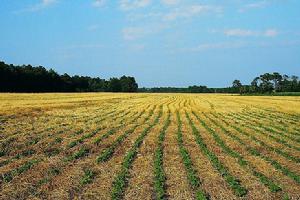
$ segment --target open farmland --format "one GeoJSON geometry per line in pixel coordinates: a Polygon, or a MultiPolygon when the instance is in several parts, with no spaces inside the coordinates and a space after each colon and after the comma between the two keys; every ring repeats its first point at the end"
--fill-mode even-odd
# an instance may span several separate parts
{"type": "Polygon", "coordinates": [[[300,199],[300,97],[266,97],[197,94],[130,94],[88,93],[86,94],[0,94],[0,199],[208,199],[300,199]]]}

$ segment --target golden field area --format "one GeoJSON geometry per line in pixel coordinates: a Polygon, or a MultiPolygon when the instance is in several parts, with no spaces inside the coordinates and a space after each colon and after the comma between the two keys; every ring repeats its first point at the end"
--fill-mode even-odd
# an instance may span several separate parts
{"type": "Polygon", "coordinates": [[[85,94],[0,94],[0,199],[157,199],[300,199],[300,97],[260,97],[213,94],[127,94],[87,93],[85,94]]]}

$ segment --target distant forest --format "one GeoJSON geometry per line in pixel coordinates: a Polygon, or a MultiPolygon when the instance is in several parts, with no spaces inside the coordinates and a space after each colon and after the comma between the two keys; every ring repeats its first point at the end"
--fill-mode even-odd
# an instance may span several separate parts
{"type": "Polygon", "coordinates": [[[300,82],[299,77],[295,76],[282,75],[276,72],[272,73],[266,73],[254,78],[250,85],[243,85],[240,80],[233,80],[232,86],[224,88],[209,88],[206,86],[190,86],[186,88],[167,87],[147,88],[140,88],[138,92],[162,93],[169,93],[167,92],[174,93],[231,93],[250,94],[248,95],[255,94],[270,94],[289,93],[292,95],[293,92],[300,92],[300,82]]]}
{"type": "Polygon", "coordinates": [[[111,78],[108,80],[102,79],[98,77],[94,78],[87,76],[71,76],[67,74],[60,75],[52,69],[48,70],[42,66],[34,67],[30,65],[15,66],[11,64],[9,65],[3,62],[0,62],[0,92],[134,92],[157,93],[238,93],[247,95],[256,94],[272,94],[287,93],[300,92],[300,82],[299,77],[295,76],[282,75],[276,72],[272,73],[266,73],[254,78],[252,82],[248,85],[243,85],[240,80],[234,80],[232,86],[224,88],[209,88],[206,86],[190,86],[186,88],[167,87],[145,88],[139,88],[134,77],[127,76],[123,76],[119,78],[111,78]]]}
{"type": "Polygon", "coordinates": [[[30,65],[15,66],[11,64],[10,65],[0,62],[0,92],[137,92],[138,86],[136,82],[134,77],[124,76],[117,78],[111,78],[107,80],[99,78],[92,78],[88,76],[71,76],[67,74],[60,75],[52,69],[48,70],[42,66],[34,67],[30,65]]]}
{"type": "Polygon", "coordinates": [[[250,85],[243,85],[240,80],[234,80],[231,88],[237,92],[237,93],[246,94],[253,94],[251,93],[258,94],[264,94],[292,92],[300,92],[300,82],[299,77],[294,75],[290,76],[286,75],[282,75],[277,72],[273,72],[275,73],[266,73],[254,78],[250,85]]]}

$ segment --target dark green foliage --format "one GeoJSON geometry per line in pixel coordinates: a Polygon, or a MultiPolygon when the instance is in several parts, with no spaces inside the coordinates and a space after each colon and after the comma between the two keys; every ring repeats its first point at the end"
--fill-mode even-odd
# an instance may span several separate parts
{"type": "Polygon", "coordinates": [[[83,143],[85,139],[86,139],[90,138],[94,136],[101,130],[103,129],[101,128],[97,128],[97,129],[93,131],[90,133],[84,135],[78,139],[75,140],[70,142],[67,147],[70,148],[72,148],[78,145],[79,144],[83,143]]]}
{"type": "Polygon", "coordinates": [[[170,111],[168,114],[168,117],[161,131],[160,132],[158,139],[158,146],[155,152],[154,157],[154,186],[156,195],[156,199],[161,200],[166,199],[165,183],[166,177],[163,167],[163,144],[165,137],[166,131],[170,124],[170,111]]]}
{"type": "Polygon", "coordinates": [[[42,66],[34,67],[30,65],[17,66],[5,64],[4,62],[0,62],[0,92],[96,92],[100,91],[117,92],[136,92],[138,87],[134,77],[127,76],[123,76],[120,78],[112,78],[108,81],[103,79],[97,78],[93,78],[86,76],[78,76],[76,75],[71,77],[67,74],[60,75],[53,70],[52,69],[48,70],[42,66]]]}
{"type": "Polygon", "coordinates": [[[30,150],[25,150],[20,153],[19,153],[13,157],[6,160],[0,162],[0,167],[4,166],[8,164],[17,159],[21,159],[21,158],[30,156],[36,153],[36,151],[32,149],[28,149],[30,150]]]}
{"type": "Polygon", "coordinates": [[[190,86],[186,88],[165,87],[145,88],[141,88],[138,90],[139,92],[160,93],[238,93],[246,95],[263,95],[286,96],[300,96],[300,82],[298,76],[293,76],[281,75],[276,72],[272,73],[266,73],[257,77],[248,85],[242,85],[239,80],[234,80],[232,87],[220,88],[209,88],[205,86],[190,86]]]}
{"type": "Polygon", "coordinates": [[[84,176],[81,178],[80,183],[82,185],[90,184],[93,180],[96,175],[96,173],[90,169],[85,169],[84,172],[84,176]]]}
{"type": "Polygon", "coordinates": [[[39,161],[35,160],[31,160],[24,163],[24,164],[17,168],[5,173],[1,175],[1,179],[5,182],[10,182],[14,177],[19,175],[26,171],[27,171],[33,167],[33,165],[37,163],[39,161]]]}
{"type": "Polygon", "coordinates": [[[78,150],[80,151],[77,151],[73,154],[71,156],[67,157],[67,161],[77,160],[78,159],[82,157],[87,156],[90,150],[89,149],[85,147],[82,147],[78,150]]]}

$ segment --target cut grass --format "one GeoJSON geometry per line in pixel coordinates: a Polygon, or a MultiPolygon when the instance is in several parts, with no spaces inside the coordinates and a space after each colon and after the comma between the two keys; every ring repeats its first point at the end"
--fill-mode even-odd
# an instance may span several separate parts
{"type": "MultiPolygon", "coordinates": [[[[220,127],[223,132],[227,135],[233,139],[238,142],[245,147],[246,151],[250,153],[251,155],[259,157],[264,160],[271,164],[275,169],[280,171],[285,175],[289,177],[295,181],[296,183],[300,184],[300,176],[295,173],[291,171],[287,168],[283,166],[275,160],[274,160],[267,156],[260,153],[258,149],[251,147],[244,142],[237,136],[228,131],[225,127],[218,123],[214,120],[207,116],[206,116],[209,120],[217,126],[220,127]]],[[[263,181],[266,181],[263,179],[262,177],[263,181]]]]}
{"type": "Polygon", "coordinates": [[[222,164],[218,158],[213,152],[209,150],[207,146],[204,142],[198,130],[195,126],[193,122],[190,118],[188,114],[186,112],[186,116],[192,129],[192,132],[199,147],[202,152],[208,157],[211,162],[213,166],[220,174],[225,180],[229,186],[233,191],[235,195],[241,197],[246,195],[247,193],[247,189],[243,186],[241,185],[240,180],[233,176],[226,167],[222,164]]]}
{"type": "MultiPolygon", "coordinates": [[[[131,128],[129,130],[125,131],[125,133],[119,136],[108,148],[104,149],[96,159],[97,163],[104,162],[110,159],[114,153],[116,148],[132,133],[135,131],[138,126],[140,126],[138,123],[131,128]]],[[[149,114],[144,120],[142,124],[146,123],[150,118],[153,114],[156,107],[154,106],[149,113],[149,114]]],[[[144,114],[145,110],[144,110],[132,121],[130,122],[132,123],[134,122],[144,114]]]]}
{"type": "MultiPolygon", "coordinates": [[[[219,114],[221,120],[229,127],[230,127],[234,129],[240,133],[248,137],[252,140],[256,142],[258,144],[265,147],[268,150],[277,153],[277,154],[282,156],[296,163],[300,163],[300,158],[295,157],[291,155],[285,151],[278,148],[275,148],[271,146],[266,144],[263,140],[259,139],[253,135],[237,126],[232,123],[230,123],[223,119],[226,119],[226,116],[219,114]]],[[[236,124],[238,124],[239,123],[235,120],[232,121],[236,124]]],[[[219,117],[217,116],[213,114],[214,116],[215,117],[219,117]]]]}
{"type": "Polygon", "coordinates": [[[184,164],[187,175],[187,178],[190,185],[195,191],[196,200],[197,199],[208,199],[207,195],[205,193],[201,188],[201,183],[200,179],[197,175],[197,172],[194,166],[193,165],[192,160],[187,150],[184,146],[182,130],[182,123],[179,112],[177,110],[176,114],[177,120],[177,141],[179,148],[179,149],[183,164],[184,164]]]}
{"type": "Polygon", "coordinates": [[[129,178],[129,170],[132,166],[132,164],[135,159],[139,149],[144,139],[150,131],[159,121],[162,115],[162,106],[160,106],[160,110],[158,115],[155,119],[154,122],[144,129],[142,133],[139,136],[125,156],[121,166],[121,170],[120,171],[114,179],[112,186],[111,199],[115,200],[118,199],[122,199],[124,194],[124,191],[127,185],[127,182],[129,178]]]}
{"type": "Polygon", "coordinates": [[[5,182],[9,182],[13,180],[13,178],[27,171],[32,168],[35,164],[39,162],[38,160],[29,160],[31,161],[26,161],[24,164],[17,168],[5,173],[1,175],[1,180],[3,180],[5,182]]]}

